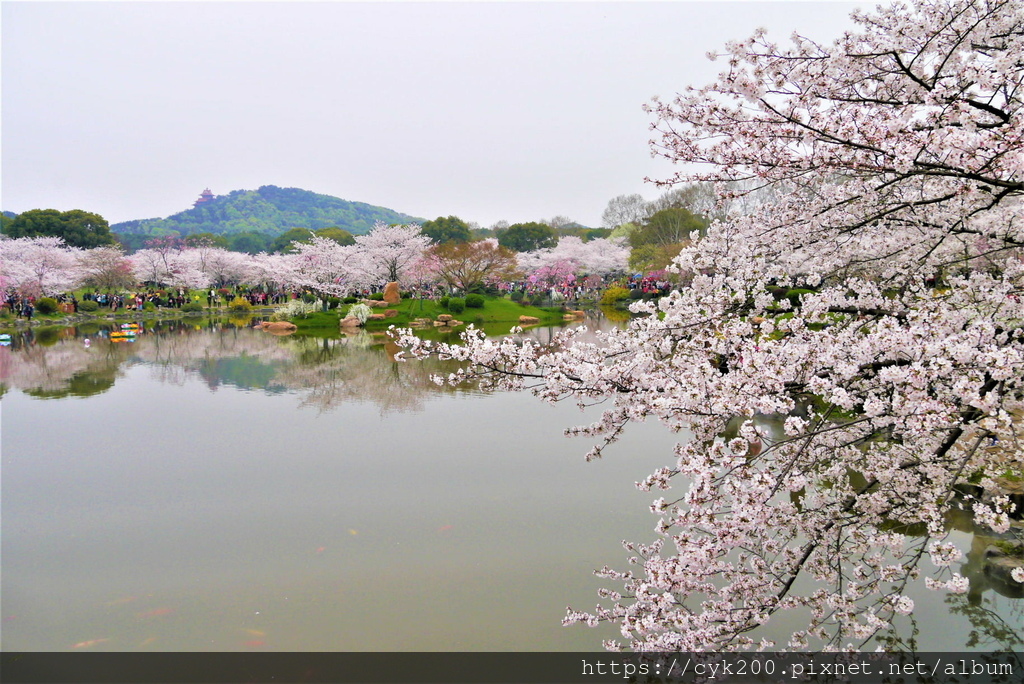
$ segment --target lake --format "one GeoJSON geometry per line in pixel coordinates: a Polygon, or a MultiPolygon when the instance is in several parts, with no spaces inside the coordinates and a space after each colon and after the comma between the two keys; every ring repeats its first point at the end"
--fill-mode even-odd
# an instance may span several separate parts
{"type": "MultiPolygon", "coordinates": [[[[5,651],[109,650],[114,651],[599,651],[602,639],[617,636],[616,628],[561,627],[566,606],[590,610],[606,582],[591,575],[596,567],[626,567],[622,539],[651,542],[656,518],[647,509],[654,495],[637,491],[632,484],[671,460],[671,447],[679,437],[653,423],[636,426],[599,461],[585,463],[588,440],[563,437],[563,429],[593,419],[570,404],[547,405],[528,394],[437,387],[430,375],[452,369],[441,362],[394,362],[395,348],[365,333],[351,337],[278,337],[249,328],[246,321],[196,319],[150,325],[132,341],[114,341],[104,329],[72,329],[16,335],[12,346],[0,348],[2,394],[2,638],[5,651]]],[[[995,592],[974,572],[971,597],[942,595],[915,586],[917,643],[921,651],[1018,648],[1024,602],[995,592]]],[[[974,537],[963,531],[954,538],[968,552],[974,537]]]]}

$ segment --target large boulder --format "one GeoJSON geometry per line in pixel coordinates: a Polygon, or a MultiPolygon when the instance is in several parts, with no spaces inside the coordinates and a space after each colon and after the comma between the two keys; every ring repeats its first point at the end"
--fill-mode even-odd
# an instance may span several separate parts
{"type": "Polygon", "coordinates": [[[358,318],[354,316],[348,316],[340,321],[340,328],[356,328],[362,326],[362,324],[358,318]]]}
{"type": "Polygon", "coordinates": [[[389,304],[383,300],[369,299],[364,299],[360,302],[372,308],[385,308],[389,306],[389,304]]]}
{"type": "Polygon", "coordinates": [[[449,314],[442,314],[437,317],[438,322],[439,321],[445,323],[449,321],[453,320],[453,316],[449,314]]]}
{"type": "Polygon", "coordinates": [[[386,319],[386,315],[383,313],[374,313],[369,316],[368,320],[377,321],[381,321],[386,319]]]}
{"type": "Polygon", "coordinates": [[[397,282],[388,282],[384,289],[384,297],[383,301],[392,306],[400,303],[401,299],[399,291],[399,286],[397,282]]]}
{"type": "Polygon", "coordinates": [[[293,333],[297,330],[297,326],[291,322],[285,321],[267,321],[253,326],[257,328],[275,335],[289,335],[293,333]]]}
{"type": "Polygon", "coordinates": [[[385,309],[384,314],[385,318],[393,318],[399,316],[399,311],[396,309],[385,309]]]}
{"type": "Polygon", "coordinates": [[[523,325],[530,325],[537,324],[540,322],[540,318],[530,316],[523,315],[519,317],[519,323],[523,325]]]}

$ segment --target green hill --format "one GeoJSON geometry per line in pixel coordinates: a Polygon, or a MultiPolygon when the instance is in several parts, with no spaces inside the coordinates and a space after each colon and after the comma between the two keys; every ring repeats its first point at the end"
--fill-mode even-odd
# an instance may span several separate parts
{"type": "Polygon", "coordinates": [[[336,226],[356,235],[368,233],[376,222],[395,223],[423,222],[423,220],[382,207],[345,200],[296,188],[281,188],[270,184],[255,190],[236,190],[166,218],[142,219],[114,224],[110,226],[112,232],[123,235],[160,236],[177,234],[183,236],[195,233],[208,233],[226,235],[253,232],[275,237],[297,226],[313,230],[336,226]]]}

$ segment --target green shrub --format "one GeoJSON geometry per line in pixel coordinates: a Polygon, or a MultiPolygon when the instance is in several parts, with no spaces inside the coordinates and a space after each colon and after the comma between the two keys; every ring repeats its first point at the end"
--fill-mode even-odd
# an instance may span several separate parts
{"type": "Polygon", "coordinates": [[[252,308],[251,302],[239,296],[234,298],[229,305],[229,311],[238,312],[250,312],[252,308]]]}
{"type": "Polygon", "coordinates": [[[625,288],[613,286],[604,291],[601,298],[601,304],[606,305],[614,304],[629,297],[630,291],[625,288]]]}
{"type": "Polygon", "coordinates": [[[99,305],[97,302],[90,300],[86,300],[79,303],[79,311],[86,312],[94,312],[99,309],[99,305]]]}
{"type": "Polygon", "coordinates": [[[516,302],[520,302],[523,300],[524,294],[522,290],[518,290],[511,292],[510,297],[512,301],[516,302]]]}
{"type": "Polygon", "coordinates": [[[454,314],[458,314],[463,312],[466,306],[466,303],[464,299],[456,297],[449,299],[447,307],[450,312],[454,314]]]}
{"type": "Polygon", "coordinates": [[[629,296],[628,294],[629,299],[635,300],[639,300],[644,297],[644,293],[641,289],[637,288],[629,291],[629,296]]]}
{"type": "Polygon", "coordinates": [[[34,339],[35,343],[44,346],[53,346],[61,339],[61,333],[64,329],[58,326],[46,326],[38,328],[34,331],[34,339]]]}
{"type": "Polygon", "coordinates": [[[155,303],[150,301],[146,301],[143,305],[143,310],[148,311],[155,311],[157,307],[155,303]]]}
{"type": "Polygon", "coordinates": [[[180,311],[185,312],[200,312],[204,310],[203,304],[196,302],[189,302],[184,304],[180,307],[180,311]]]}
{"type": "Polygon", "coordinates": [[[358,302],[359,298],[357,297],[352,296],[348,297],[345,297],[342,301],[346,304],[354,304],[358,302]]]}
{"type": "Polygon", "coordinates": [[[468,308],[475,308],[479,309],[484,307],[484,299],[481,295],[477,294],[468,294],[465,299],[465,306],[468,308]]]}
{"type": "Polygon", "coordinates": [[[380,293],[374,293],[370,295],[367,299],[377,301],[383,301],[384,297],[384,295],[381,291],[380,293]]]}
{"type": "Polygon", "coordinates": [[[58,302],[53,297],[43,297],[38,299],[35,305],[36,310],[41,314],[50,314],[56,312],[58,309],[58,302]]]}
{"type": "Polygon", "coordinates": [[[276,309],[270,316],[271,321],[288,321],[295,318],[306,319],[320,308],[316,303],[309,303],[300,299],[291,300],[286,304],[276,309]]]}
{"type": "Polygon", "coordinates": [[[372,313],[372,309],[368,306],[360,303],[351,306],[346,314],[346,317],[354,317],[358,319],[361,325],[366,323],[372,313]]]}
{"type": "Polygon", "coordinates": [[[438,301],[439,305],[443,308],[448,308],[451,298],[448,296],[442,296],[438,301]]]}

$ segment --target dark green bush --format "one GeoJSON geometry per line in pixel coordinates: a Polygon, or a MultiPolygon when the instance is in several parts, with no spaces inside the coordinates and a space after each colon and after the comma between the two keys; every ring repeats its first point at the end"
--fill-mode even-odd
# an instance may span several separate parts
{"type": "Polygon", "coordinates": [[[357,297],[352,296],[348,297],[345,297],[342,301],[346,304],[353,304],[358,302],[359,298],[357,297]]]}
{"type": "Polygon", "coordinates": [[[520,302],[524,299],[524,294],[522,290],[518,290],[511,292],[510,297],[512,301],[516,302],[520,302]]]}
{"type": "Polygon", "coordinates": [[[638,288],[630,290],[629,298],[633,300],[638,300],[643,298],[644,294],[642,290],[638,288]]]}
{"type": "Polygon", "coordinates": [[[439,305],[443,308],[448,308],[451,298],[448,296],[442,296],[438,301],[439,305]]]}
{"type": "Polygon", "coordinates": [[[47,297],[42,297],[36,302],[35,307],[39,314],[50,314],[56,312],[58,309],[58,303],[55,298],[47,297]]]}
{"type": "Polygon", "coordinates": [[[475,308],[479,309],[484,307],[484,299],[481,295],[477,294],[468,294],[465,299],[465,306],[468,308],[475,308]]]}
{"type": "Polygon", "coordinates": [[[148,301],[143,304],[143,309],[146,311],[153,311],[157,308],[156,304],[150,301],[148,301]]]}
{"type": "Polygon", "coordinates": [[[200,312],[204,310],[204,306],[199,302],[190,302],[183,304],[179,311],[186,312],[200,312]]]}
{"type": "Polygon", "coordinates": [[[450,312],[454,314],[458,314],[463,312],[466,306],[466,303],[464,299],[456,297],[449,299],[447,307],[450,312]]]}
{"type": "Polygon", "coordinates": [[[378,301],[382,301],[384,298],[384,294],[381,292],[377,293],[373,293],[366,299],[378,301]]]}
{"type": "Polygon", "coordinates": [[[99,309],[99,305],[97,302],[90,300],[86,300],[79,303],[79,311],[86,312],[94,312],[99,309]]]}

